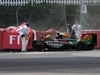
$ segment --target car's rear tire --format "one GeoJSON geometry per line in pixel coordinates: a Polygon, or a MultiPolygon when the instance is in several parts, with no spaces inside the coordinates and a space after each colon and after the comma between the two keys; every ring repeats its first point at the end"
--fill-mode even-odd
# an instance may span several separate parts
{"type": "Polygon", "coordinates": [[[89,46],[88,44],[87,50],[92,50],[96,47],[95,46],[94,44],[90,44],[89,46]]]}
{"type": "Polygon", "coordinates": [[[77,41],[76,48],[78,51],[81,50],[85,50],[86,48],[87,47],[85,42],[81,41],[79,41],[78,43],[77,41]]]}

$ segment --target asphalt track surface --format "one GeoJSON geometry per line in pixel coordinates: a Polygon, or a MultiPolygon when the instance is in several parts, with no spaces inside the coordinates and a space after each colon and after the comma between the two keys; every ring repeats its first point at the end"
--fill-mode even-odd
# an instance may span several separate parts
{"type": "Polygon", "coordinates": [[[0,53],[0,75],[100,75],[100,50],[98,49],[99,50],[87,51],[59,51],[43,52],[23,52],[25,53],[19,52],[13,52],[15,53],[10,52],[0,53]]]}

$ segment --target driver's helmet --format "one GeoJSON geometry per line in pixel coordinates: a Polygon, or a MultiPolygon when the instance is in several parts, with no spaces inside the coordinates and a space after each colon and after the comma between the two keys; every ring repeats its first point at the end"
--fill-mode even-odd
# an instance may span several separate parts
{"type": "Polygon", "coordinates": [[[51,35],[47,35],[46,38],[46,40],[51,40],[52,38],[52,36],[51,35]]]}

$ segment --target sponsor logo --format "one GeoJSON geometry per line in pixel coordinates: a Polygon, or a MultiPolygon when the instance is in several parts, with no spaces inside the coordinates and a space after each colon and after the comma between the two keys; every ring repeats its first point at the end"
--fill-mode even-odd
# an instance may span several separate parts
{"type": "Polygon", "coordinates": [[[85,35],[85,37],[83,39],[89,36],[90,35],[85,35]]]}
{"type": "Polygon", "coordinates": [[[17,44],[20,44],[20,36],[13,35],[9,35],[10,39],[10,44],[14,44],[12,43],[16,42],[17,39],[17,44]]]}
{"type": "Polygon", "coordinates": [[[56,42],[47,42],[45,43],[51,47],[58,48],[59,48],[63,46],[64,44],[56,42]]]}
{"type": "Polygon", "coordinates": [[[21,30],[22,26],[21,26],[15,31],[18,32],[21,30]]]}

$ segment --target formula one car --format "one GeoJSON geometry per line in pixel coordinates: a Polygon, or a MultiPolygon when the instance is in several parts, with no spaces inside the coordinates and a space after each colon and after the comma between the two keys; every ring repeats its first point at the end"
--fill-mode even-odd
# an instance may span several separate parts
{"type": "MultiPolygon", "coordinates": [[[[27,48],[27,50],[31,51],[38,50],[36,51],[49,50],[61,50],[65,49],[66,50],[72,49],[83,50],[87,50],[85,49],[91,50],[95,48],[95,46],[99,48],[100,48],[99,41],[99,35],[100,31],[82,31],[82,33],[88,33],[86,34],[82,34],[81,40],[77,42],[77,39],[76,38],[71,36],[67,34],[62,33],[54,29],[50,29],[46,31],[38,31],[34,30],[29,27],[28,30],[28,31],[31,35],[31,38],[29,38],[26,48],[27,48]],[[48,40],[41,40],[44,39],[40,36],[48,36],[46,35],[51,35],[52,37],[52,39],[48,40]],[[55,39],[55,35],[58,34],[55,32],[59,32],[60,34],[58,37],[57,35],[55,39]],[[90,33],[97,33],[97,34],[92,34],[90,33]],[[97,35],[98,34],[98,38],[97,40],[97,35]],[[89,32],[90,34],[88,34],[89,32]]],[[[24,23],[17,27],[13,26],[12,26],[5,28],[0,28],[0,51],[6,51],[4,50],[9,51],[21,51],[22,47],[22,44],[21,39],[19,35],[19,33],[21,29],[25,24],[25,21],[24,23]]]]}
{"type": "Polygon", "coordinates": [[[94,49],[97,44],[97,34],[90,33],[88,34],[82,34],[81,39],[80,41],[77,41],[77,39],[72,37],[72,36],[66,34],[60,35],[59,34],[59,38],[50,40],[43,40],[45,41],[41,40],[38,40],[33,42],[33,49],[38,51],[51,50],[67,50],[71,49],[82,50],[90,50],[94,49]]]}

